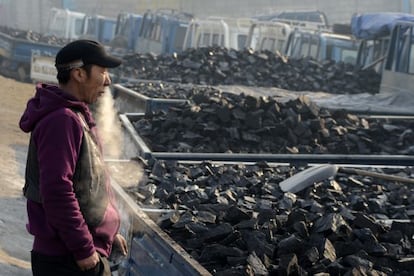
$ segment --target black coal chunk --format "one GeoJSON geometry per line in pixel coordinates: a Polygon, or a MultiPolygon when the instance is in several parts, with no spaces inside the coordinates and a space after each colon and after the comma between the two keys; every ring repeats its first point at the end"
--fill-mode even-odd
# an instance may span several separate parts
{"type": "MultiPolygon", "coordinates": [[[[412,202],[408,197],[401,199],[402,195],[414,193],[414,187],[393,181],[382,180],[380,185],[375,179],[352,174],[353,182],[341,172],[332,179],[326,179],[296,194],[282,192],[278,184],[288,177],[304,169],[300,166],[274,165],[263,162],[252,164],[225,164],[208,162],[192,163],[156,160],[147,164],[146,173],[154,176],[145,178],[138,186],[142,189],[147,185],[156,190],[152,196],[157,207],[171,210],[158,218],[157,222],[163,230],[214,275],[327,275],[410,275],[414,265],[412,248],[414,228],[407,215],[413,209],[412,202]],[[159,199],[159,189],[174,195],[159,199]],[[373,200],[377,202],[374,209],[369,206],[373,200]],[[164,182],[174,182],[167,188],[164,182]]],[[[413,174],[412,168],[375,168],[389,173],[408,176],[413,174]]]]}
{"type": "MultiPolygon", "coordinates": [[[[132,122],[135,130],[153,152],[187,152],[196,153],[200,152],[227,153],[318,154],[332,154],[407,155],[412,154],[414,135],[408,134],[414,126],[414,120],[396,119],[367,118],[363,116],[358,116],[341,111],[330,112],[313,104],[307,97],[303,96],[289,101],[281,102],[276,98],[268,97],[257,97],[204,88],[205,93],[202,101],[198,95],[193,102],[192,97],[204,92],[193,93],[194,87],[187,87],[188,93],[185,97],[189,103],[176,106],[171,106],[166,110],[158,110],[132,122]]],[[[361,204],[360,208],[377,208],[372,200],[369,207],[361,204]]],[[[350,178],[355,186],[358,182],[358,178],[350,178]]]]}

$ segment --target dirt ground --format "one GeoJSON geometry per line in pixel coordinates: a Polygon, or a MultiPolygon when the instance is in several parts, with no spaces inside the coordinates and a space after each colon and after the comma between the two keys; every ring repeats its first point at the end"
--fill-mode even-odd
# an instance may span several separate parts
{"type": "Polygon", "coordinates": [[[25,227],[26,221],[26,204],[21,192],[24,180],[25,161],[29,136],[21,131],[18,126],[18,122],[28,100],[34,93],[34,84],[22,83],[0,76],[0,96],[1,100],[0,109],[0,178],[0,254],[0,275],[31,275],[30,260],[30,251],[32,243],[32,238],[27,232],[25,227]]]}

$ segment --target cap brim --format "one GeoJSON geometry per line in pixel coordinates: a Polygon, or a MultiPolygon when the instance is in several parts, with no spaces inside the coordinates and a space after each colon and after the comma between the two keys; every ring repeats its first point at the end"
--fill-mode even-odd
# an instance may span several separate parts
{"type": "Polygon", "coordinates": [[[107,55],[105,58],[102,58],[98,61],[94,62],[94,64],[104,67],[109,68],[113,68],[118,66],[122,64],[122,60],[118,58],[111,56],[107,55]]]}

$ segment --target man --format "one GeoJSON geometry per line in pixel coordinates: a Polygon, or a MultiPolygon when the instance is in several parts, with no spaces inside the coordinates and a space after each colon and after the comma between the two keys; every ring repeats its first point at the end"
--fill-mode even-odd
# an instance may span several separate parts
{"type": "Polygon", "coordinates": [[[28,230],[34,237],[31,259],[33,275],[111,275],[107,258],[110,254],[113,246],[117,246],[125,255],[127,250],[125,238],[118,234],[120,219],[115,204],[106,168],[103,160],[101,146],[96,130],[96,126],[88,105],[93,104],[111,83],[107,68],[113,68],[121,65],[121,60],[107,54],[101,44],[90,40],[78,40],[68,44],[60,50],[56,56],[55,63],[59,85],[37,84],[35,96],[29,100],[20,121],[20,128],[25,132],[31,132],[26,167],[26,182],[23,191],[27,199],[28,230]]]}

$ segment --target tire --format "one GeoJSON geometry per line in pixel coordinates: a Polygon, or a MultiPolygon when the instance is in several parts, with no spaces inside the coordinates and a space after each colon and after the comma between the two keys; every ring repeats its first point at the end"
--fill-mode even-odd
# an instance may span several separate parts
{"type": "Polygon", "coordinates": [[[27,71],[24,65],[22,65],[18,67],[17,74],[17,80],[21,82],[27,82],[28,78],[28,69],[27,71]]]}

